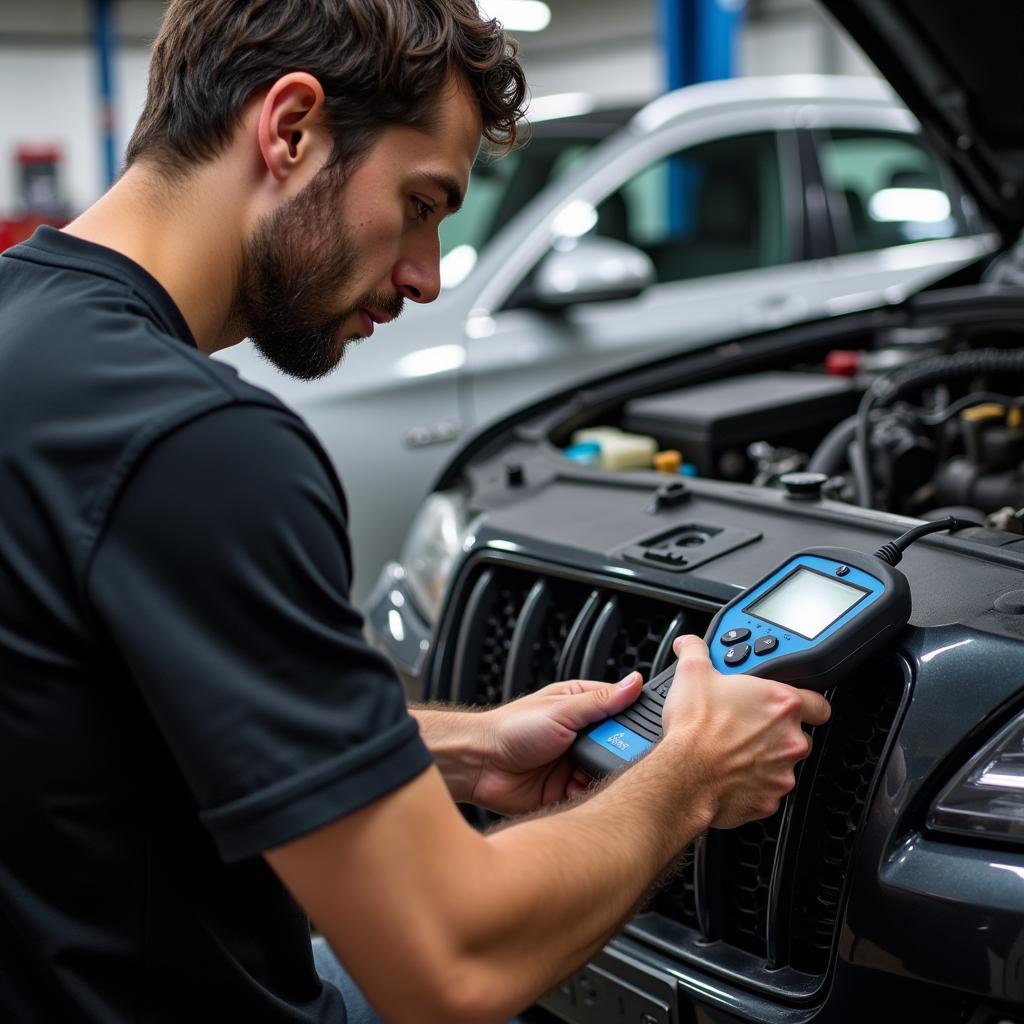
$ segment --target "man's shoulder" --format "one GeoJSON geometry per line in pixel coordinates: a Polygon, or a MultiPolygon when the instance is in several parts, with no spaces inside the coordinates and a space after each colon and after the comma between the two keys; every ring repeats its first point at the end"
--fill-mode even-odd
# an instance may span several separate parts
{"type": "Polygon", "coordinates": [[[176,310],[154,307],[154,299],[105,274],[23,260],[0,258],[0,408],[4,409],[5,429],[0,439],[0,462],[21,478],[45,481],[38,499],[51,508],[67,545],[72,566],[83,569],[124,487],[164,441],[191,424],[208,419],[202,435],[213,439],[223,421],[208,415],[223,409],[238,409],[231,422],[244,421],[245,429],[237,431],[220,446],[225,459],[242,450],[240,438],[248,437],[252,452],[266,447],[275,436],[289,435],[292,450],[302,452],[302,462],[323,486],[343,497],[329,461],[302,419],[272,394],[247,382],[229,365],[198,351],[189,341],[187,326],[173,322],[176,310]]]}

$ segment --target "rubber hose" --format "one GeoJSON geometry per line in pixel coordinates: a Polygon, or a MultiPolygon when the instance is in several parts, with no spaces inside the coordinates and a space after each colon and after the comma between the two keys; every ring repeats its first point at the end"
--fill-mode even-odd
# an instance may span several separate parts
{"type": "Polygon", "coordinates": [[[807,471],[822,473],[830,477],[838,473],[847,459],[847,450],[856,433],[858,420],[855,414],[835,425],[825,436],[816,448],[807,465],[807,471]]]}
{"type": "Polygon", "coordinates": [[[954,378],[984,374],[1024,374],[1024,351],[1014,350],[983,349],[940,356],[930,357],[877,378],[863,397],[858,409],[856,430],[857,452],[853,467],[859,506],[871,508],[874,504],[874,488],[871,476],[869,448],[869,416],[873,408],[891,403],[910,391],[916,390],[954,378]]]}

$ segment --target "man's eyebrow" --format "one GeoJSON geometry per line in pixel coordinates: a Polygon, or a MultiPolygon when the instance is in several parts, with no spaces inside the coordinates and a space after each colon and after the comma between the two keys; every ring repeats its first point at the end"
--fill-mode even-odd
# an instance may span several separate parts
{"type": "Polygon", "coordinates": [[[445,194],[447,207],[450,213],[458,211],[463,202],[463,196],[461,186],[455,178],[444,173],[430,172],[424,172],[421,176],[436,186],[445,194]]]}

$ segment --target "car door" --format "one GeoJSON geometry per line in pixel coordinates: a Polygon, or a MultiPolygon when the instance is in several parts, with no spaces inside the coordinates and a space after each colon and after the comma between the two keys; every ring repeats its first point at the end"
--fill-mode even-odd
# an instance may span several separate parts
{"type": "MultiPolygon", "coordinates": [[[[718,339],[902,298],[904,291],[983,251],[974,237],[920,242],[850,259],[823,256],[807,243],[832,230],[830,200],[823,184],[805,181],[795,135],[802,123],[817,116],[813,107],[782,102],[711,114],[634,140],[631,147],[589,167],[590,178],[578,180],[549,225],[555,248],[580,235],[596,235],[627,243],[648,255],[655,268],[655,283],[634,298],[580,303],[557,312],[533,310],[522,298],[547,249],[524,265],[521,252],[508,253],[509,266],[490,268],[494,280],[479,304],[484,315],[469,319],[464,385],[471,396],[466,404],[477,426],[549,390],[661,353],[692,348],[718,339]],[[509,281],[509,267],[518,269],[518,279],[509,281]]],[[[905,111],[880,107],[863,111],[850,104],[823,118],[913,136],[917,126],[905,111]]]]}
{"type": "MultiPolygon", "coordinates": [[[[595,167],[597,180],[582,182],[563,210],[560,246],[575,232],[623,242],[644,252],[653,262],[656,281],[640,295],[624,300],[579,303],[559,312],[542,312],[521,301],[522,289],[511,288],[500,309],[477,325],[470,321],[464,377],[472,393],[472,410],[480,423],[541,393],[660,351],[684,348],[802,313],[803,270],[800,260],[800,207],[799,162],[783,110],[772,109],[740,117],[705,118],[682,133],[677,129],[647,138],[611,164],[618,173],[609,178],[607,164],[595,167]],[[771,305],[780,287],[790,296],[787,309],[771,305]]],[[[527,283],[539,260],[522,275],[519,284],[527,283]]]]}
{"type": "Polygon", "coordinates": [[[884,286],[901,294],[905,281],[914,281],[918,268],[954,266],[961,260],[990,252],[997,239],[978,212],[973,199],[962,191],[948,167],[944,166],[919,135],[889,125],[838,123],[833,120],[806,132],[802,152],[807,155],[806,179],[820,183],[831,228],[834,258],[826,262],[827,276],[837,284],[837,301],[841,301],[840,285],[852,303],[884,286]]]}

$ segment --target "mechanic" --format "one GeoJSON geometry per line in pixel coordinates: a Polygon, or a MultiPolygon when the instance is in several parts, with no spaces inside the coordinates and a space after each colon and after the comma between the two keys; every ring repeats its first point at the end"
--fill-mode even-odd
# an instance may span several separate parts
{"type": "Polygon", "coordinates": [[[171,0],[153,55],[147,103],[128,150],[126,171],[110,191],[62,232],[45,228],[0,259],[0,794],[0,1017],[2,1021],[355,1021],[375,1018],[331,954],[334,950],[377,1012],[391,1022],[497,1022],[526,1005],[598,950],[682,849],[709,826],[727,828],[773,813],[810,745],[800,723],[824,723],[830,710],[820,695],[749,677],[719,678],[699,638],[682,638],[662,743],[614,782],[587,793],[563,756],[579,728],[621,710],[637,697],[642,680],[561,682],[495,711],[408,710],[393,669],[365,643],[349,594],[351,567],[343,492],[325,455],[300,418],[208,355],[248,336],[284,371],[312,379],[338,364],[346,343],[439,291],[438,222],[458,206],[481,141],[513,143],[526,87],[512,44],[466,0],[171,0]],[[472,801],[508,814],[548,810],[485,836],[467,825],[455,801],[472,801]],[[314,963],[308,918],[324,933],[314,963]]]}

